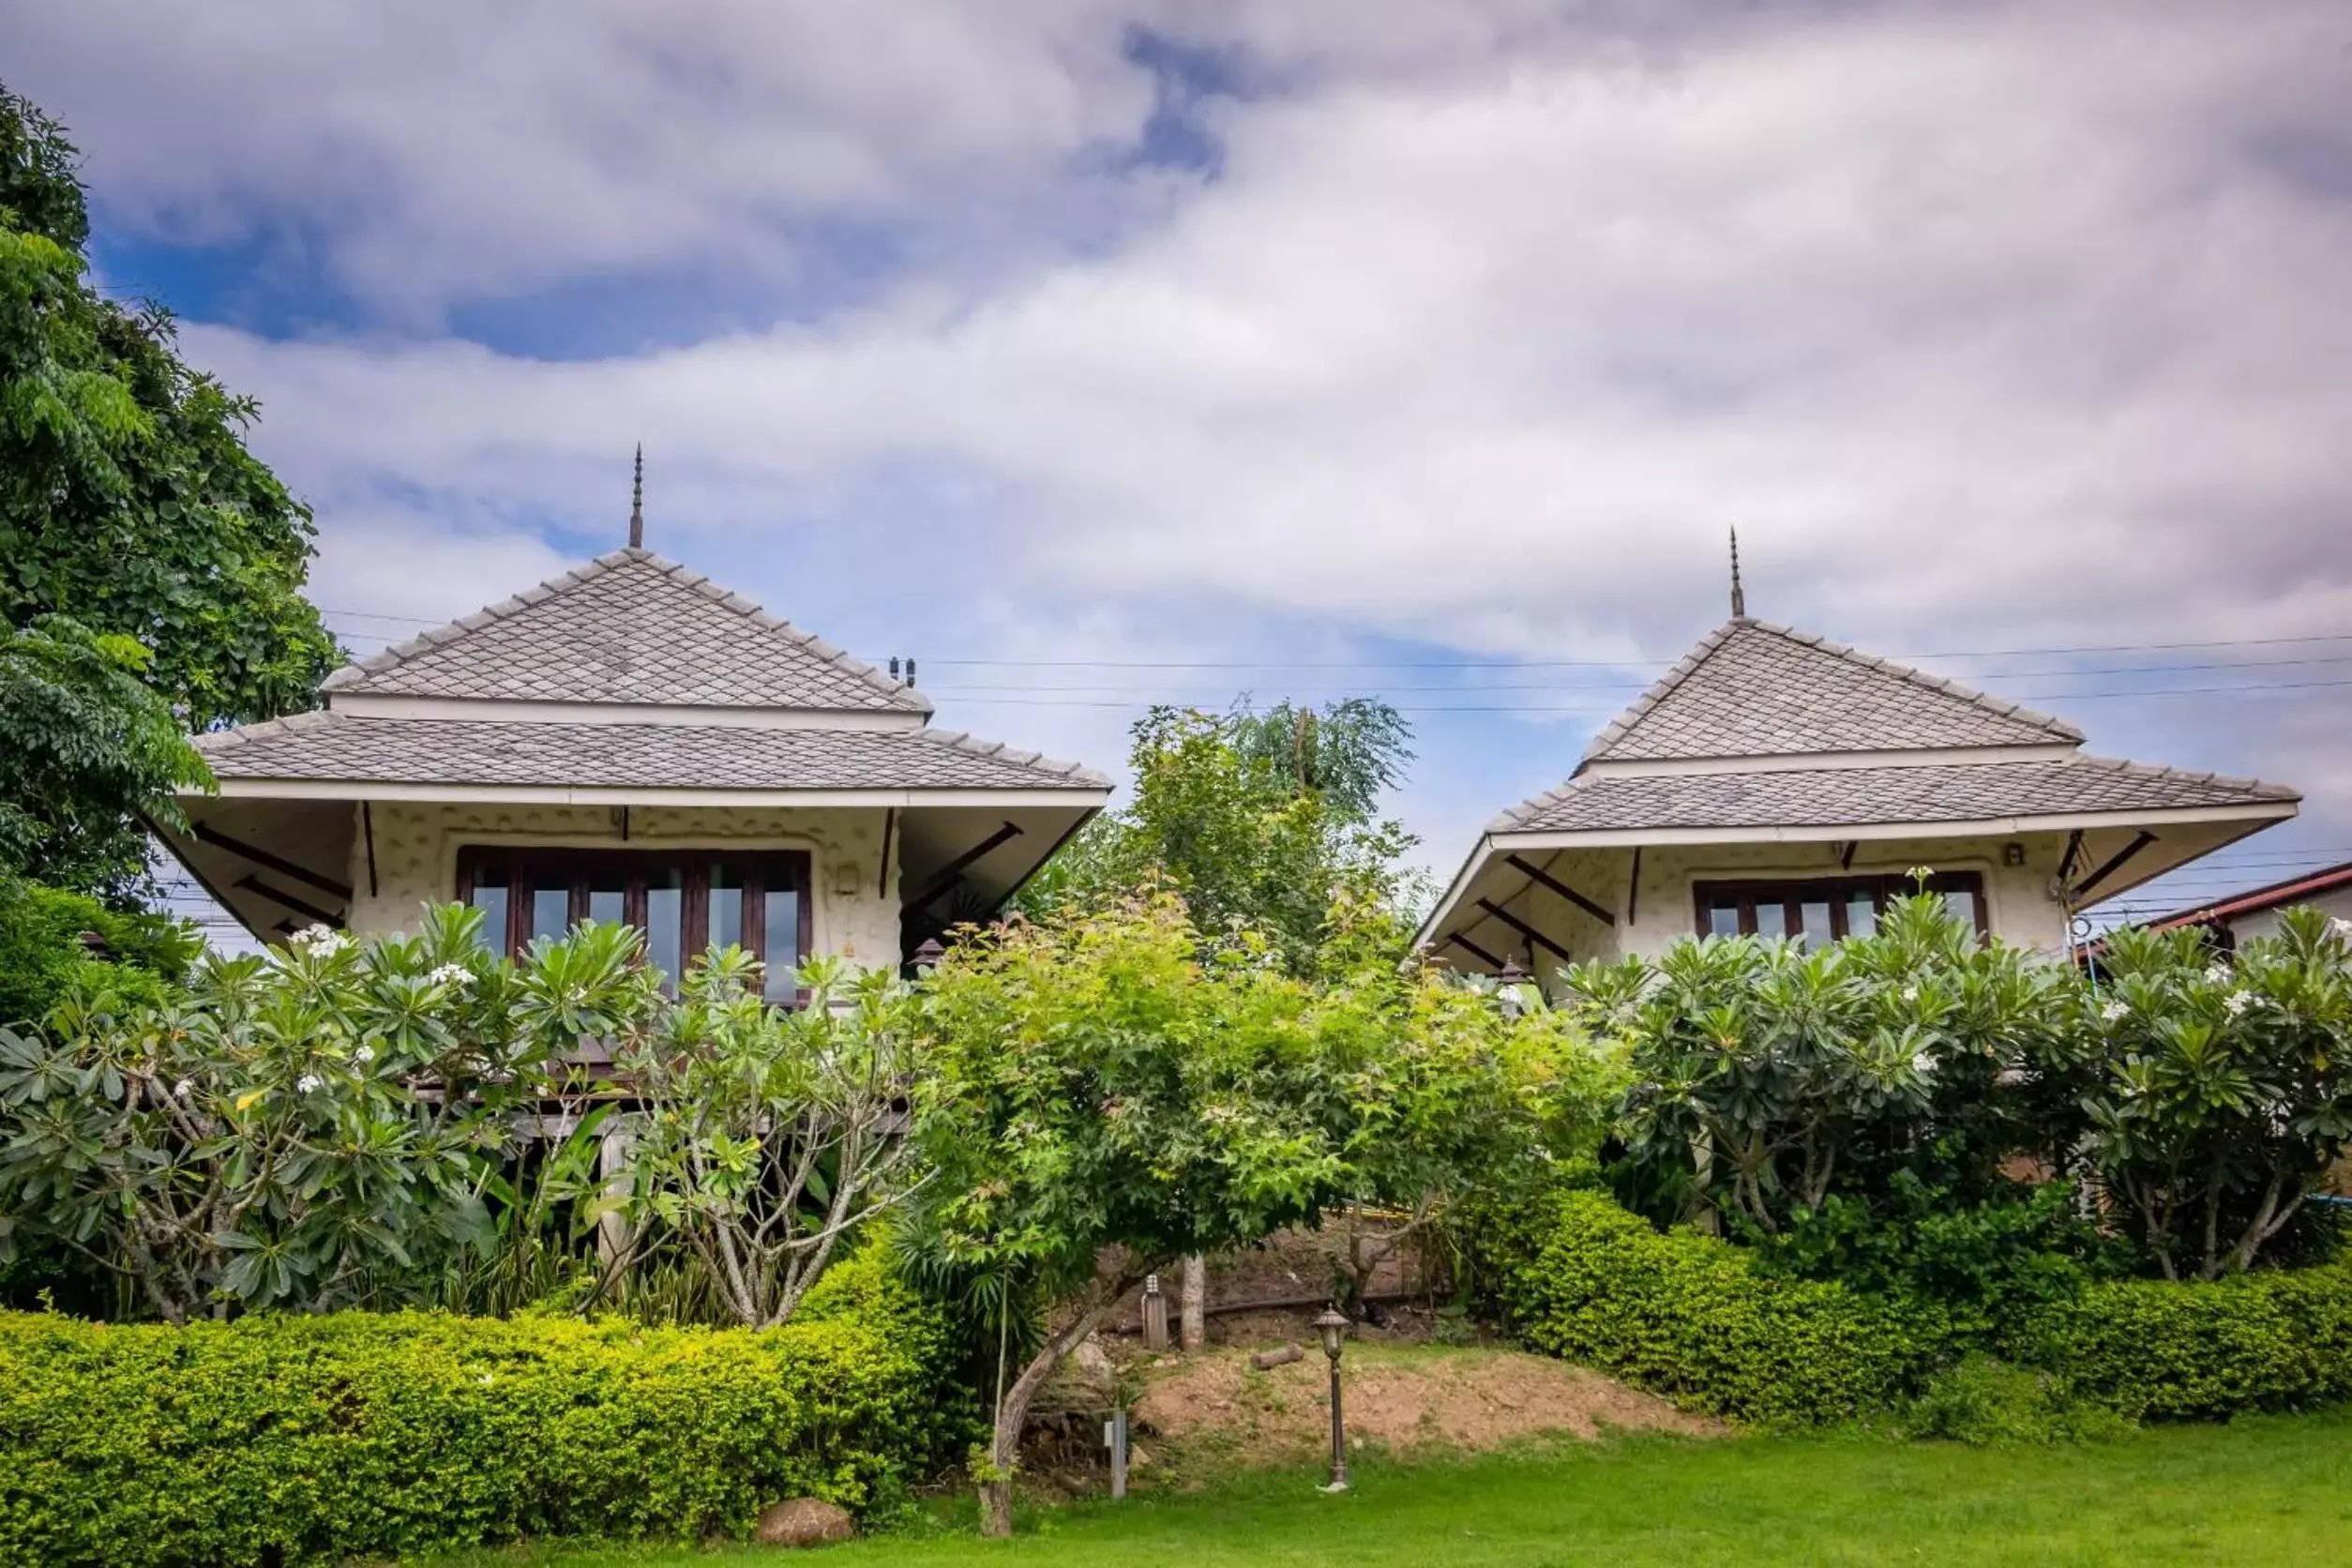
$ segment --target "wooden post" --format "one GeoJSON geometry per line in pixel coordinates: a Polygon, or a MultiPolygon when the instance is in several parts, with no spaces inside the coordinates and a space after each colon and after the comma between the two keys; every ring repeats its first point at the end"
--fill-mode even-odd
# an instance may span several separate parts
{"type": "Polygon", "coordinates": [[[1113,1500],[1123,1500],[1126,1497],[1129,1450],[1128,1413],[1123,1408],[1114,1410],[1106,1426],[1106,1441],[1110,1453],[1111,1496],[1113,1500]]]}
{"type": "MultiPolygon", "coordinates": [[[[606,1193],[615,1198],[626,1197],[630,1184],[628,1164],[634,1142],[634,1129],[617,1115],[608,1122],[599,1140],[598,1174],[606,1179],[606,1193]]],[[[619,1212],[607,1212],[597,1220],[599,1259],[607,1262],[626,1253],[634,1238],[628,1219],[619,1212]]]]}
{"type": "Polygon", "coordinates": [[[1186,1351],[1199,1350],[1205,1344],[1205,1260],[1200,1255],[1191,1255],[1183,1259],[1180,1331],[1182,1349],[1186,1351]]]}
{"type": "Polygon", "coordinates": [[[1142,1301],[1143,1340],[1146,1349],[1164,1352],[1168,1347],[1168,1334],[1167,1299],[1160,1289],[1158,1274],[1147,1275],[1142,1301]]]}

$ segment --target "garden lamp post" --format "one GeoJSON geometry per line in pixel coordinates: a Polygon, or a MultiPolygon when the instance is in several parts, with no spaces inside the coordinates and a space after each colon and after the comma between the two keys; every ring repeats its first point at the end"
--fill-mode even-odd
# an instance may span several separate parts
{"type": "Polygon", "coordinates": [[[1497,996],[1500,1009],[1505,1018],[1517,1018],[1523,1011],[1524,1000],[1518,988],[1529,980],[1529,974],[1514,959],[1505,962],[1498,976],[1498,988],[1497,996]]]}
{"type": "Polygon", "coordinates": [[[1349,1490],[1341,1391],[1340,1362],[1349,1319],[1333,1306],[1316,1319],[1312,1325],[1318,1332],[1330,1364],[1331,1452],[1331,1479],[1323,1490],[1334,1493],[1349,1490]]]}

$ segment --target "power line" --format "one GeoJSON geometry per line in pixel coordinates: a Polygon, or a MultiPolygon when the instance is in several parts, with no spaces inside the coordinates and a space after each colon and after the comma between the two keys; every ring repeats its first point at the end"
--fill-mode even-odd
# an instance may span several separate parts
{"type": "MultiPolygon", "coordinates": [[[[2237,693],[2245,694],[2352,686],[2352,679],[2339,680],[2097,691],[2006,694],[2025,701],[2067,701],[2237,693]]],[[[1614,713],[1615,705],[1508,705],[1482,704],[1414,705],[1398,705],[1398,713],[1425,715],[1477,714],[1576,715],[1614,713]]],[[[1065,707],[1130,710],[1144,704],[1138,701],[1082,700],[1028,697],[961,697],[958,701],[976,705],[1065,707]]]]}

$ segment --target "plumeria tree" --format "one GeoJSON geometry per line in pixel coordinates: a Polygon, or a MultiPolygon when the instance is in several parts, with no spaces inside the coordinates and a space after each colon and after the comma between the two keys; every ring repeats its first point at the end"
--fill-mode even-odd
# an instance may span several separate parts
{"type": "Polygon", "coordinates": [[[1749,937],[1683,941],[1654,960],[1637,957],[1566,972],[1566,1004],[1596,1036],[1624,1043],[1635,1079],[1623,1105],[1623,1131],[1635,1179],[1663,1206],[1697,1218],[1733,1212],[1766,1234],[1780,1232],[1797,1210],[1817,1210],[1840,1184],[1870,1184],[1915,1160],[1966,1158],[1981,1180],[2008,1153],[2043,1136],[2016,1120],[2039,1101],[2023,1086],[2049,1082],[2066,1093],[2064,1035],[2073,998],[2073,973],[1977,936],[1935,897],[1893,899],[1873,933],[1821,946],[1749,937]],[[2002,1083],[2021,1086],[2013,1102],[1994,1093],[2002,1083]]]}
{"type": "Polygon", "coordinates": [[[672,1245],[686,1251],[728,1318],[749,1327],[772,1327],[786,1321],[850,1233],[918,1185],[906,1132],[911,1070],[909,989],[886,971],[854,972],[836,958],[812,959],[799,973],[807,1004],[787,1012],[762,1001],[760,966],[738,947],[711,954],[686,972],[676,1004],[642,1017],[616,1051],[616,1064],[638,1108],[621,1123],[628,1148],[619,1189],[608,1200],[628,1223],[629,1240],[606,1267],[622,1271],[645,1248],[672,1245]]]}
{"type": "Polygon", "coordinates": [[[317,927],[270,954],[206,960],[175,999],[120,1017],[68,1000],[42,1031],[0,1033],[0,1214],[118,1274],[157,1315],[173,1322],[277,1304],[324,1307],[430,1299],[445,1261],[491,1239],[484,1193],[516,1152],[520,1113],[555,1091],[579,1040],[629,1031],[659,1004],[656,977],[639,962],[636,934],[617,927],[583,927],[512,964],[486,956],[477,911],[451,906],[429,912],[418,935],[360,942],[317,927]]]}
{"type": "Polygon", "coordinates": [[[2102,1184],[2168,1279],[2187,1274],[2209,1279],[2246,1270],[2288,1228],[2323,1174],[2352,1141],[2352,924],[2306,907],[2286,912],[2277,937],[2250,941],[2227,961],[2209,953],[2194,931],[2119,930],[2111,936],[2102,966],[2107,982],[2084,998],[2085,1033],[2100,1042],[2098,1079],[2085,1102],[2091,1123],[2087,1146],[2102,1184]]]}

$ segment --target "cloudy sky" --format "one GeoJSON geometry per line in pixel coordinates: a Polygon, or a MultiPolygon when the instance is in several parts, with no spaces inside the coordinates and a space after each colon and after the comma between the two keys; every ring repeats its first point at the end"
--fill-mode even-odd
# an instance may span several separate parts
{"type": "Polygon", "coordinates": [[[1448,869],[1488,815],[1565,775],[1591,731],[1726,613],[1725,534],[1740,528],[1753,609],[2065,714],[2104,752],[2296,783],[2306,818],[2173,883],[2188,898],[2352,852],[2352,10],[2338,0],[1921,4],[1488,0],[0,0],[9,81],[67,120],[85,151],[105,284],[177,308],[190,354],[264,403],[256,446],[318,510],[317,601],[362,652],[622,542],[632,443],[647,447],[649,542],[870,658],[914,655],[946,725],[1112,765],[1140,703],[1382,694],[1414,718],[1423,755],[1396,807],[1448,869]]]}

